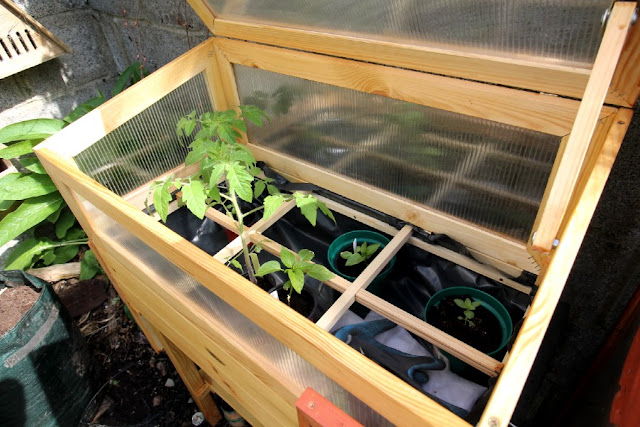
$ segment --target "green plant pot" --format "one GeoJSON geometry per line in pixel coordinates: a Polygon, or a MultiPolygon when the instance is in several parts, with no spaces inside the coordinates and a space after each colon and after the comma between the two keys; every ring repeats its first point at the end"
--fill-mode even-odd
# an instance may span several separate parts
{"type": "MultiPolygon", "coordinates": [[[[513,332],[513,326],[511,318],[505,307],[494,297],[478,289],[467,287],[450,287],[437,292],[430,298],[425,307],[424,314],[424,320],[427,322],[429,310],[433,307],[435,307],[445,298],[449,297],[470,296],[475,301],[481,301],[483,306],[496,317],[500,326],[501,334],[501,341],[499,347],[492,351],[485,354],[493,357],[500,352],[507,344],[513,332]]],[[[449,359],[452,372],[460,374],[468,368],[468,365],[446,352],[444,352],[449,359]]]]}
{"type": "MultiPolygon", "coordinates": [[[[357,278],[343,273],[337,268],[337,261],[341,252],[352,248],[353,240],[357,239],[358,244],[365,242],[368,244],[380,244],[380,250],[386,246],[391,241],[380,233],[364,230],[355,230],[344,234],[335,239],[328,248],[328,260],[332,271],[344,278],[352,282],[357,278]]],[[[381,290],[382,284],[391,271],[397,258],[394,256],[385,268],[384,268],[367,288],[368,291],[377,295],[381,290]]]]}

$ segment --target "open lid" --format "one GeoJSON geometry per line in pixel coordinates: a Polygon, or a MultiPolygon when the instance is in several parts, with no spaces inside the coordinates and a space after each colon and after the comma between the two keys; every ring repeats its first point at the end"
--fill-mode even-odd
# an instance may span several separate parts
{"type": "MultiPolygon", "coordinates": [[[[612,7],[612,0],[490,0],[478,2],[447,0],[438,1],[398,0],[346,2],[338,0],[188,0],[214,35],[252,41],[395,66],[577,98],[582,98],[612,7]]],[[[634,105],[640,89],[637,84],[638,71],[622,60],[623,65],[616,75],[607,96],[607,103],[630,107],[634,105]]]]}
{"type": "Polygon", "coordinates": [[[636,3],[604,0],[539,1],[495,0],[480,2],[367,1],[346,3],[336,0],[190,0],[191,5],[216,36],[217,60],[227,77],[222,79],[228,108],[238,104],[256,104],[278,119],[278,124],[261,129],[249,128],[249,141],[255,154],[286,175],[311,182],[433,232],[446,233],[470,249],[473,255],[506,271],[511,267],[537,273],[554,247],[569,210],[575,205],[593,146],[603,142],[618,110],[604,105],[634,106],[639,90],[638,29],[624,45],[635,16],[636,3]],[[367,187],[356,187],[361,183],[403,199],[386,198],[367,187]],[[318,169],[296,166],[290,159],[299,159],[318,169]]]}

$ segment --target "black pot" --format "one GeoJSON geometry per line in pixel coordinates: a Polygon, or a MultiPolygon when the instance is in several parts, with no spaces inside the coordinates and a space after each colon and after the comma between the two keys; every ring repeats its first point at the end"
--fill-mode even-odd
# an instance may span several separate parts
{"type": "Polygon", "coordinates": [[[306,289],[304,287],[299,295],[294,289],[291,293],[291,297],[290,304],[287,298],[289,291],[285,291],[282,285],[279,285],[269,290],[268,293],[278,292],[278,299],[285,304],[286,304],[297,312],[313,322],[316,322],[320,316],[320,309],[314,294],[306,289]]]}

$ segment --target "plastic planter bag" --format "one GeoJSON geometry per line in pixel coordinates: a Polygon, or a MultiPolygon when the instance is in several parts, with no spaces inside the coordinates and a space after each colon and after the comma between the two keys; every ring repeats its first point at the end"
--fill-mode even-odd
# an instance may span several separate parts
{"type": "Polygon", "coordinates": [[[93,393],[91,359],[83,338],[76,326],[53,292],[51,285],[21,271],[0,272],[0,289],[7,287],[30,286],[40,292],[40,296],[31,308],[12,329],[0,338],[0,426],[76,426],[93,393]]]}

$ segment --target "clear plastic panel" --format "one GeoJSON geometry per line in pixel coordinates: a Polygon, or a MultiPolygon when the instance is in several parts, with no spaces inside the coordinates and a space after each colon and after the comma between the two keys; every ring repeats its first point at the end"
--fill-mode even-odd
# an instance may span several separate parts
{"type": "Polygon", "coordinates": [[[534,57],[541,61],[554,62],[592,63],[601,40],[602,18],[612,0],[483,0],[479,1],[443,0],[378,0],[360,1],[324,0],[208,0],[220,17],[250,22],[261,23],[383,40],[404,42],[498,55],[508,57],[534,57]]]}
{"type": "Polygon", "coordinates": [[[534,221],[559,145],[558,137],[383,97],[305,80],[239,65],[235,65],[238,90],[242,104],[253,104],[265,109],[271,117],[271,122],[263,128],[249,127],[249,138],[252,143],[292,156],[407,198],[449,214],[521,240],[526,240],[534,221]]]}
{"type": "Polygon", "coordinates": [[[199,114],[213,110],[204,75],[201,73],[188,81],[77,155],[75,160],[82,171],[119,195],[123,195],[183,163],[188,151],[188,145],[192,142],[192,138],[178,137],[175,129],[179,119],[195,109],[199,114]]]}
{"type": "Polygon", "coordinates": [[[134,265],[144,266],[161,276],[165,285],[170,287],[188,300],[190,307],[198,307],[208,314],[225,328],[225,332],[235,337],[234,344],[249,354],[254,354],[262,360],[267,360],[270,365],[263,367],[277,378],[285,379],[290,383],[296,384],[300,390],[311,387],[362,424],[380,426],[391,425],[388,421],[321,372],[293,351],[281,343],[175,265],[132,234],[89,202],[79,197],[91,218],[94,227],[100,231],[101,237],[123,248],[134,265]]]}

